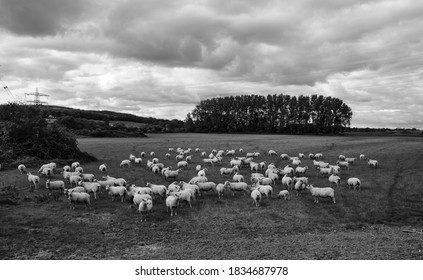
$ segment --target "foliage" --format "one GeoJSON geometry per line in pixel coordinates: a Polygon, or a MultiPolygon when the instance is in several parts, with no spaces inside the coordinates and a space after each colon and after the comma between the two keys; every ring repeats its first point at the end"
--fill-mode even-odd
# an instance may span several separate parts
{"type": "Polygon", "coordinates": [[[15,103],[10,103],[1,107],[0,112],[0,159],[4,162],[10,162],[18,159],[31,158],[44,160],[49,159],[75,159],[94,160],[95,158],[79,150],[75,136],[68,130],[62,126],[55,124],[48,125],[43,116],[40,107],[29,105],[22,105],[15,103]]]}
{"type": "Polygon", "coordinates": [[[200,102],[191,113],[187,115],[185,122],[185,126],[188,131],[195,132],[212,132],[225,133],[229,132],[240,133],[275,133],[298,134],[308,133],[327,134],[331,133],[336,134],[342,132],[345,127],[350,125],[352,114],[351,108],[338,98],[318,96],[317,95],[307,96],[302,95],[298,97],[280,94],[263,96],[257,95],[246,95],[207,99],[200,102]]]}

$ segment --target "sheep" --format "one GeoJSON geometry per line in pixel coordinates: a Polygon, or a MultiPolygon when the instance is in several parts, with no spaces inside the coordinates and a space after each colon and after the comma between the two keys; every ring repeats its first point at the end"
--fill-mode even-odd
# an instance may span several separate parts
{"type": "Polygon", "coordinates": [[[129,160],[122,160],[120,164],[120,166],[121,168],[126,166],[126,167],[130,168],[130,165],[131,161],[129,160]]]}
{"type": "Polygon", "coordinates": [[[179,196],[179,201],[185,201],[189,204],[190,208],[192,208],[191,199],[192,199],[192,195],[193,193],[191,189],[186,189],[175,193],[175,194],[179,196]]]}
{"type": "Polygon", "coordinates": [[[169,149],[168,147],[168,151],[171,152],[169,153],[174,152],[174,148],[170,147],[169,149]]]}
{"type": "Polygon", "coordinates": [[[197,195],[199,197],[201,195],[199,186],[197,184],[193,184],[187,183],[185,181],[181,181],[178,183],[181,188],[179,189],[182,190],[191,190],[192,194],[192,199],[195,200],[197,195]]]}
{"type": "Polygon", "coordinates": [[[289,190],[292,190],[293,184],[293,179],[290,177],[286,175],[285,174],[281,181],[283,186],[287,186],[285,187],[289,190]]]}
{"type": "Polygon", "coordinates": [[[293,180],[294,185],[296,182],[301,181],[307,184],[308,184],[308,177],[304,177],[305,176],[301,177],[294,177],[292,178],[293,180]]]}
{"type": "Polygon", "coordinates": [[[18,167],[18,169],[22,174],[26,174],[27,173],[26,166],[24,164],[20,164],[18,167]]]}
{"type": "Polygon", "coordinates": [[[38,185],[40,181],[40,178],[36,175],[32,175],[31,172],[28,172],[27,174],[30,190],[33,183],[34,187],[34,189],[38,189],[38,185]]]}
{"type": "Polygon", "coordinates": [[[315,198],[314,201],[314,203],[318,203],[318,198],[321,197],[330,197],[333,203],[335,203],[335,198],[334,189],[329,187],[321,188],[314,187],[313,185],[307,185],[306,188],[310,191],[311,195],[315,198]]]}
{"type": "Polygon", "coordinates": [[[67,197],[68,197],[70,193],[75,192],[79,193],[82,192],[86,192],[84,187],[80,186],[75,187],[70,189],[64,189],[64,191],[63,191],[66,196],[67,197]]]}
{"type": "Polygon", "coordinates": [[[244,192],[244,194],[245,196],[248,191],[248,185],[244,182],[231,182],[227,181],[224,183],[224,187],[227,188],[232,191],[233,197],[235,194],[235,192],[244,192]]]}
{"type": "Polygon", "coordinates": [[[339,155],[338,158],[339,161],[346,161],[346,157],[343,155],[339,155]]]}
{"type": "Polygon", "coordinates": [[[334,184],[336,184],[338,187],[341,183],[341,178],[337,175],[332,174],[332,175],[329,176],[329,179],[328,179],[331,185],[334,184]]]}
{"type": "Polygon", "coordinates": [[[168,212],[170,208],[171,216],[172,218],[173,214],[177,215],[177,214],[176,210],[179,203],[179,197],[180,197],[179,193],[174,194],[176,195],[171,195],[166,198],[166,204],[167,212],[168,212]]]}
{"type": "Polygon", "coordinates": [[[202,152],[201,155],[202,158],[205,158],[207,156],[206,152],[202,152]]]}
{"type": "Polygon", "coordinates": [[[205,168],[201,170],[197,173],[197,176],[206,176],[206,172],[209,170],[206,168],[205,168]]]}
{"type": "Polygon", "coordinates": [[[308,157],[309,155],[309,159],[314,160],[315,159],[315,155],[313,153],[309,153],[308,157]]]}
{"type": "Polygon", "coordinates": [[[41,172],[41,176],[43,176],[43,175],[48,178],[50,178],[50,177],[53,173],[53,169],[49,167],[44,167],[46,168],[43,168],[41,172]]]}
{"type": "Polygon", "coordinates": [[[235,150],[233,149],[231,150],[227,150],[226,155],[227,156],[231,155],[235,155],[235,150]]]}
{"type": "Polygon", "coordinates": [[[276,182],[279,178],[279,175],[273,172],[269,172],[267,176],[269,178],[272,180],[273,184],[276,184],[276,182]]]}
{"type": "Polygon", "coordinates": [[[83,186],[85,189],[87,193],[93,193],[94,195],[94,199],[97,199],[97,193],[100,191],[101,187],[97,182],[85,182],[81,181],[77,184],[80,186],[83,186]]]}
{"type": "Polygon", "coordinates": [[[272,150],[269,150],[268,152],[269,156],[273,156],[273,155],[277,156],[277,155],[276,151],[272,150]]]}
{"type": "Polygon", "coordinates": [[[264,168],[265,170],[266,165],[266,161],[261,162],[259,164],[259,168],[263,170],[264,168]]]}
{"type": "Polygon", "coordinates": [[[345,161],[352,165],[353,165],[356,158],[345,158],[345,161]]]}
{"type": "Polygon", "coordinates": [[[332,174],[337,175],[339,175],[341,171],[341,167],[337,165],[329,165],[329,168],[333,169],[332,170],[332,174]]]}
{"type": "Polygon", "coordinates": [[[106,179],[106,181],[113,181],[113,184],[116,186],[126,186],[127,183],[125,179],[123,178],[115,178],[108,175],[104,177],[102,177],[106,179]]]}
{"type": "Polygon", "coordinates": [[[195,148],[195,152],[197,153],[200,152],[200,148],[195,148]]]}
{"type": "Polygon", "coordinates": [[[71,209],[75,209],[75,204],[78,203],[85,203],[87,209],[91,208],[90,197],[91,196],[87,193],[83,192],[72,192],[68,193],[68,199],[70,202],[70,207],[71,209]]]}
{"type": "Polygon", "coordinates": [[[42,165],[38,171],[38,174],[41,174],[45,168],[48,168],[52,170],[53,172],[56,167],[56,164],[53,162],[50,163],[42,165]]]}
{"type": "Polygon", "coordinates": [[[347,180],[347,183],[349,187],[350,190],[352,186],[354,189],[354,191],[357,187],[360,191],[361,189],[361,182],[358,178],[354,177],[352,177],[347,180]]]}
{"type": "Polygon", "coordinates": [[[139,206],[144,199],[148,199],[152,200],[152,197],[148,194],[141,194],[137,192],[136,192],[133,197],[133,204],[135,205],[135,209],[138,210],[139,208],[139,206]]]}
{"type": "Polygon", "coordinates": [[[113,179],[114,180],[100,180],[94,179],[93,182],[95,182],[99,184],[101,188],[105,188],[104,189],[108,186],[115,186],[115,182],[117,182],[113,179]]]}
{"type": "Polygon", "coordinates": [[[137,164],[141,165],[142,163],[142,158],[141,157],[137,157],[134,159],[134,163],[137,164]]]}
{"type": "Polygon", "coordinates": [[[171,154],[170,153],[166,153],[165,156],[167,159],[170,159],[171,154]]]}
{"type": "Polygon", "coordinates": [[[293,176],[295,173],[295,169],[292,167],[288,165],[289,166],[285,166],[280,172],[281,174],[286,175],[293,176]]]}
{"type": "Polygon", "coordinates": [[[203,176],[195,176],[197,177],[193,177],[189,182],[191,184],[196,184],[198,182],[208,182],[208,181],[207,177],[203,176]]]}
{"type": "Polygon", "coordinates": [[[317,159],[322,159],[323,158],[323,154],[321,153],[317,153],[313,156],[317,159]]]}
{"type": "Polygon", "coordinates": [[[127,191],[126,187],[122,186],[113,186],[107,185],[105,188],[105,189],[112,198],[112,200],[113,202],[116,196],[120,196],[121,198],[121,202],[124,202],[125,195],[127,195],[127,191]]]}
{"type": "Polygon", "coordinates": [[[364,154],[360,154],[359,159],[361,160],[365,160],[366,158],[364,154]]]}
{"type": "Polygon", "coordinates": [[[150,153],[150,158],[152,158],[152,160],[155,156],[155,152],[153,151],[151,152],[150,153]]]}
{"type": "Polygon", "coordinates": [[[376,160],[370,159],[367,160],[369,161],[367,161],[370,168],[372,167],[377,168],[378,168],[379,164],[380,163],[376,160]]]}
{"type": "Polygon", "coordinates": [[[295,173],[297,175],[304,175],[308,169],[308,166],[300,167],[299,165],[297,168],[296,166],[295,173]]]}
{"type": "Polygon", "coordinates": [[[63,193],[65,188],[65,184],[64,181],[59,180],[57,181],[50,181],[50,179],[47,179],[46,182],[46,187],[49,191],[49,195],[52,195],[53,190],[55,194],[53,198],[57,201],[59,196],[56,191],[60,191],[60,193],[63,193]]]}
{"type": "Polygon", "coordinates": [[[203,191],[210,191],[210,190],[214,192],[214,193],[218,192],[216,190],[216,184],[213,182],[197,182],[196,184],[199,188],[200,192],[203,191]]]}
{"type": "Polygon", "coordinates": [[[284,160],[288,160],[290,157],[288,154],[284,153],[283,152],[280,156],[280,158],[284,160]]]}
{"type": "Polygon", "coordinates": [[[145,158],[146,154],[145,152],[141,152],[140,155],[142,158],[145,158]]]}
{"type": "Polygon", "coordinates": [[[263,195],[265,195],[267,200],[272,197],[273,192],[273,188],[269,185],[256,185],[256,189],[259,190],[263,197],[263,195]]]}
{"type": "Polygon", "coordinates": [[[206,158],[202,160],[203,164],[203,165],[208,164],[212,165],[214,168],[214,163],[213,158],[209,158],[209,159],[206,158]]]}
{"type": "Polygon", "coordinates": [[[167,190],[166,186],[163,185],[153,184],[149,182],[147,182],[146,185],[146,187],[150,188],[152,192],[154,198],[158,196],[164,199],[166,195],[167,191],[167,190]]]}
{"type": "Polygon", "coordinates": [[[242,160],[240,159],[231,159],[230,163],[231,167],[237,166],[241,167],[242,165],[242,160]]]}
{"type": "Polygon", "coordinates": [[[289,197],[289,191],[287,190],[281,190],[278,195],[278,198],[282,199],[283,198],[285,200],[289,199],[290,195],[289,197]]]}
{"type": "Polygon", "coordinates": [[[143,198],[140,203],[138,209],[138,211],[141,215],[141,222],[146,221],[146,217],[147,215],[151,215],[151,213],[153,206],[153,202],[152,200],[147,198],[143,198]]]}
{"type": "Polygon", "coordinates": [[[301,196],[302,192],[302,191],[306,189],[307,184],[301,180],[298,180],[295,184],[294,189],[296,190],[297,194],[297,196],[301,196]]]}
{"type": "Polygon", "coordinates": [[[216,192],[218,196],[218,199],[222,199],[223,198],[224,190],[225,189],[224,184],[223,184],[220,183],[216,185],[216,192]]]}
{"type": "Polygon", "coordinates": [[[302,163],[298,158],[297,158],[292,159],[292,165],[298,166],[303,164],[302,163]]]}
{"type": "Polygon", "coordinates": [[[72,170],[76,171],[74,170],[81,165],[80,164],[79,162],[78,162],[73,162],[71,165],[72,170]]]}
{"type": "Polygon", "coordinates": [[[244,151],[241,147],[239,150],[239,153],[243,153],[244,151]]]}
{"type": "Polygon", "coordinates": [[[268,185],[276,183],[273,181],[275,180],[270,179],[272,178],[264,177],[258,177],[258,181],[257,179],[258,183],[259,183],[263,185],[268,185]]]}
{"type": "Polygon", "coordinates": [[[102,173],[106,173],[107,171],[107,165],[103,163],[103,165],[102,163],[99,167],[99,169],[102,173]]]}
{"type": "Polygon", "coordinates": [[[233,177],[233,181],[238,182],[244,182],[244,178],[243,175],[242,175],[237,172],[233,177]]]}
{"type": "Polygon", "coordinates": [[[301,159],[301,158],[305,158],[305,154],[303,153],[299,153],[298,157],[301,159]]]}
{"type": "Polygon", "coordinates": [[[250,165],[251,172],[257,172],[259,169],[259,164],[254,162],[251,162],[250,165]]]}
{"type": "Polygon", "coordinates": [[[129,160],[131,161],[135,161],[136,156],[132,154],[129,155],[129,160]]]}
{"type": "Polygon", "coordinates": [[[193,156],[189,155],[187,157],[186,155],[185,161],[189,162],[187,163],[192,162],[192,157],[193,156]]]}
{"type": "Polygon", "coordinates": [[[153,193],[151,188],[147,187],[141,187],[135,186],[134,184],[130,186],[133,186],[131,187],[135,189],[136,193],[141,194],[147,194],[151,196],[153,193]]]}
{"type": "Polygon", "coordinates": [[[319,171],[320,175],[324,176],[331,175],[332,173],[332,168],[320,168],[319,171]]]}
{"type": "Polygon", "coordinates": [[[151,167],[151,171],[156,175],[158,175],[160,172],[160,167],[156,164],[151,167]]]}
{"type": "Polygon", "coordinates": [[[323,168],[327,168],[329,165],[329,163],[325,163],[327,162],[313,160],[313,163],[316,168],[316,169],[323,168]]]}
{"type": "Polygon", "coordinates": [[[65,165],[62,169],[64,171],[70,172],[72,170],[70,166],[69,165],[65,165]]]}
{"type": "Polygon", "coordinates": [[[82,174],[80,175],[83,181],[93,182],[95,178],[95,175],[93,174],[82,174]]]}
{"type": "Polygon", "coordinates": [[[164,172],[164,176],[166,180],[170,178],[176,179],[179,175],[179,173],[181,170],[182,169],[178,169],[176,170],[167,170],[164,172]]]}
{"type": "Polygon", "coordinates": [[[188,168],[188,162],[186,161],[179,161],[177,164],[177,168],[182,168],[180,169],[184,168],[188,168]]]}
{"type": "Polygon", "coordinates": [[[349,163],[346,161],[339,161],[338,159],[337,164],[339,167],[346,167],[344,168],[349,169],[349,163]]]}
{"type": "Polygon", "coordinates": [[[257,190],[257,189],[253,189],[251,193],[251,197],[253,201],[253,205],[256,205],[254,206],[259,207],[261,200],[261,195],[260,191],[257,190]]]}

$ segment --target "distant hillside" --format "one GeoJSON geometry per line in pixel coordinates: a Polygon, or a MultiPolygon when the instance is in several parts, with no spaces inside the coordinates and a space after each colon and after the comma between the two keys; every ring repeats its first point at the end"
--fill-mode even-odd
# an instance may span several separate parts
{"type": "Polygon", "coordinates": [[[146,135],[143,133],[178,132],[184,132],[184,121],[159,119],[148,117],[142,117],[130,114],[101,110],[85,110],[56,106],[42,106],[43,116],[47,118],[52,115],[52,121],[62,125],[73,131],[77,135],[96,137],[141,137],[146,135]]]}

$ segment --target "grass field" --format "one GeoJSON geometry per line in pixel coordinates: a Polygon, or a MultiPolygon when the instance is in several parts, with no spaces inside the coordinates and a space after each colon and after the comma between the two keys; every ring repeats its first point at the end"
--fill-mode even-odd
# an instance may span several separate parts
{"type": "MultiPolygon", "coordinates": [[[[269,149],[295,156],[299,153],[323,153],[326,161],[334,164],[340,154],[350,157],[358,157],[361,153],[382,163],[378,169],[369,168],[366,162],[357,159],[355,164],[340,174],[344,185],[335,188],[336,204],[327,199],[322,199],[316,205],[308,191],[298,198],[292,190],[290,200],[285,201],[275,198],[262,200],[260,207],[254,207],[249,195],[226,193],[220,201],[214,193],[205,193],[193,203],[193,208],[183,204],[178,210],[178,215],[173,217],[167,212],[163,201],[155,200],[152,214],[146,222],[140,223],[140,216],[129,202],[112,201],[104,191],[97,200],[92,199],[92,209],[88,210],[82,205],[77,205],[76,210],[71,210],[64,195],[58,203],[47,197],[44,178],[39,190],[30,193],[26,176],[19,174],[18,169],[0,172],[0,225],[0,259],[291,259],[423,259],[423,137],[352,137],[261,135],[178,134],[153,134],[146,138],[105,139],[91,138],[79,139],[79,147],[97,157],[100,161],[92,163],[83,163],[85,172],[101,176],[98,167],[101,163],[108,163],[110,176],[125,178],[130,184],[144,185],[148,182],[167,185],[172,183],[152,174],[147,168],[144,159],[143,165],[122,169],[118,164],[132,153],[138,156],[143,151],[149,154],[152,150],[166,166],[176,167],[175,153],[169,161],[164,156],[169,147],[198,148],[209,153],[213,149],[223,150],[243,148],[245,152],[261,152],[257,161],[272,162],[282,167],[290,163],[275,156],[271,157],[266,154],[269,149]],[[360,178],[363,184],[361,192],[347,189],[346,179],[353,176],[360,178]],[[19,202],[15,206],[10,201],[19,202]]],[[[307,175],[311,184],[320,187],[329,186],[328,179],[319,175],[310,159],[302,159],[303,164],[310,167],[307,175]]],[[[199,153],[194,153],[192,162],[187,170],[182,171],[180,180],[188,181],[196,175],[195,166],[202,162],[199,153]]],[[[220,178],[220,165],[208,168],[208,180],[221,184],[231,177],[220,178]]],[[[241,169],[246,181],[250,180],[250,169],[241,169]]],[[[276,194],[282,189],[280,181],[273,187],[276,194]]],[[[229,167],[230,158],[224,157],[223,167],[229,167]]],[[[29,171],[36,172],[39,167],[30,167],[29,171]]]]}

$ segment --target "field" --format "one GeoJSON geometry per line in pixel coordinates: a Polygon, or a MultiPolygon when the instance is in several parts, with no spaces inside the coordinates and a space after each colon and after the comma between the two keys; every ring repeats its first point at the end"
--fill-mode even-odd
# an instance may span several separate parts
{"type": "MultiPolygon", "coordinates": [[[[92,199],[92,209],[87,210],[83,205],[77,205],[75,210],[71,210],[64,196],[57,202],[48,197],[44,178],[39,190],[29,191],[27,178],[16,170],[0,171],[0,259],[245,259],[286,259],[290,260],[331,259],[367,259],[386,260],[423,259],[423,137],[390,137],[245,135],[193,134],[153,134],[146,138],[102,139],[85,138],[79,140],[79,147],[97,157],[100,161],[82,164],[86,173],[93,173],[98,177],[102,177],[97,167],[102,163],[108,163],[110,175],[125,178],[129,183],[143,186],[148,182],[167,185],[171,184],[147,169],[145,157],[142,165],[129,168],[119,168],[120,161],[127,158],[132,153],[138,156],[143,151],[149,154],[152,150],[166,166],[176,167],[175,152],[170,160],[163,157],[170,147],[199,148],[209,154],[212,149],[236,149],[243,148],[245,152],[261,152],[256,161],[272,162],[282,167],[290,162],[267,154],[269,149],[295,156],[299,153],[323,153],[327,162],[335,163],[339,154],[357,158],[361,153],[382,163],[378,169],[369,168],[366,162],[357,159],[354,165],[340,174],[344,184],[335,188],[336,204],[327,199],[321,199],[317,205],[308,191],[297,197],[292,190],[290,200],[284,201],[275,197],[269,200],[263,199],[260,207],[253,207],[250,195],[226,193],[220,201],[214,193],[205,193],[193,203],[193,207],[183,204],[178,209],[178,216],[170,217],[162,200],[155,200],[152,215],[147,218],[147,222],[140,222],[140,216],[129,202],[112,201],[104,191],[97,200],[92,199]],[[346,184],[346,179],[353,176],[360,178],[363,184],[361,191],[349,189],[346,184]]],[[[301,161],[310,168],[307,175],[311,184],[320,187],[329,186],[328,179],[319,175],[308,158],[301,161]]],[[[180,180],[188,181],[196,175],[195,166],[202,162],[199,153],[194,153],[192,162],[187,169],[182,171],[180,180]]],[[[231,177],[220,178],[220,165],[208,168],[208,179],[217,183],[222,183],[231,177]]],[[[245,168],[240,171],[249,183],[251,170],[245,168]]],[[[224,157],[222,166],[229,167],[230,157],[224,157]]],[[[276,194],[282,189],[280,181],[273,187],[276,194]]],[[[28,169],[34,173],[39,169],[35,166],[28,169]]],[[[60,179],[60,175],[56,173],[55,178],[60,179]]]]}

